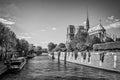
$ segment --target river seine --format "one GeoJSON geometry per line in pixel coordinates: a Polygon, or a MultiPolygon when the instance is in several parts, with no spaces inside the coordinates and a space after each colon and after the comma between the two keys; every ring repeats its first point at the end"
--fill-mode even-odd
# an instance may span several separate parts
{"type": "Polygon", "coordinates": [[[42,55],[44,56],[37,56],[32,59],[28,60],[28,62],[25,66],[21,71],[15,73],[7,72],[6,74],[2,75],[2,78],[0,80],[120,80],[120,73],[111,72],[98,69],[94,68],[88,67],[85,66],[72,63],[68,63],[65,65],[62,60],[59,65],[57,62],[57,60],[53,60],[48,56],[42,55]]]}

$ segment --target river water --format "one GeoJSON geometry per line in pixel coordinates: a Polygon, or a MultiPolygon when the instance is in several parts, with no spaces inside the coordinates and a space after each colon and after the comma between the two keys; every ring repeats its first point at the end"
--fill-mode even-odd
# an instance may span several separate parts
{"type": "Polygon", "coordinates": [[[15,73],[8,72],[2,76],[2,78],[0,80],[120,80],[120,73],[110,72],[94,68],[87,67],[80,65],[79,65],[72,63],[67,63],[65,66],[62,60],[60,64],[57,63],[57,60],[51,60],[51,58],[47,56],[37,56],[32,59],[30,59],[23,69],[19,72],[15,73]]]}

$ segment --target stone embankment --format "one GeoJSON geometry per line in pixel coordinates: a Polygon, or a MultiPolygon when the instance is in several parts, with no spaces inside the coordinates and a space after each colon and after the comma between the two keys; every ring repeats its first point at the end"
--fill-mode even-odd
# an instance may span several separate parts
{"type": "Polygon", "coordinates": [[[5,72],[7,71],[7,66],[2,63],[4,62],[0,62],[0,75],[1,75],[5,72]]]}
{"type": "MultiPolygon", "coordinates": [[[[106,51],[108,52],[102,51],[103,52],[98,52],[92,51],[94,52],[80,52],[76,53],[72,52],[67,52],[66,59],[66,61],[70,62],[84,65],[94,67],[103,69],[108,70],[120,72],[120,52],[110,52],[106,51]]],[[[60,60],[64,60],[65,56],[64,58],[65,55],[65,52],[61,52],[60,55],[60,60]]],[[[58,52],[54,52],[55,59],[56,58],[58,58],[58,52]]]]}

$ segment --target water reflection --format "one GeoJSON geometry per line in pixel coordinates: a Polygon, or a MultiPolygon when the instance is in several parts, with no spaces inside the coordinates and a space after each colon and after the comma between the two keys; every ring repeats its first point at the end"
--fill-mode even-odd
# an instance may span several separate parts
{"type": "Polygon", "coordinates": [[[50,57],[44,56],[38,56],[34,58],[28,61],[28,62],[24,68],[24,69],[17,73],[11,73],[13,74],[9,73],[4,75],[0,80],[118,80],[120,79],[120,75],[119,73],[115,73],[106,71],[100,70],[93,68],[87,67],[80,65],[69,63],[68,62],[65,66],[63,62],[57,63],[57,60],[52,61],[52,60],[48,58],[50,57]]]}

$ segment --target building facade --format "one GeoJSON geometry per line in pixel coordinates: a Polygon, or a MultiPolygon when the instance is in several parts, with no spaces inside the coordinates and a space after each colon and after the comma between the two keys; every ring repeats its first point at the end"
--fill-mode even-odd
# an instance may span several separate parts
{"type": "Polygon", "coordinates": [[[100,19],[100,22],[97,26],[91,27],[88,31],[90,37],[94,37],[93,36],[97,37],[102,41],[100,42],[104,42],[104,40],[106,37],[106,29],[102,26],[101,21],[100,19]]]}
{"type": "Polygon", "coordinates": [[[86,25],[87,26],[78,26],[77,28],[73,25],[69,25],[67,29],[67,42],[71,42],[74,38],[76,34],[77,33],[81,31],[83,32],[87,32],[88,33],[90,37],[94,37],[94,36],[99,38],[101,41],[102,42],[104,42],[104,40],[106,37],[106,29],[102,26],[101,21],[100,19],[100,23],[96,26],[92,27],[90,27],[88,15],[87,14],[86,25]]]}
{"type": "Polygon", "coordinates": [[[67,29],[67,42],[71,42],[74,38],[75,34],[75,26],[73,25],[69,25],[67,29]]]}

